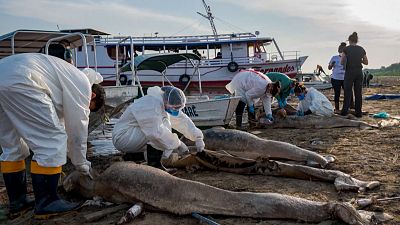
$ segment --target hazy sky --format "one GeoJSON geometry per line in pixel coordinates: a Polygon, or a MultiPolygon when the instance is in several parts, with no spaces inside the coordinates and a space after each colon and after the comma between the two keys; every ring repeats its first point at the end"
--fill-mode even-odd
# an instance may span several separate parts
{"type": "MultiPolygon", "coordinates": [[[[359,35],[359,44],[366,49],[370,64],[367,68],[378,68],[400,61],[400,4],[400,0],[246,0],[205,0],[210,6],[216,18],[215,23],[219,33],[246,32],[260,31],[260,36],[274,37],[282,50],[298,50],[300,54],[310,56],[303,67],[303,71],[311,72],[318,63],[326,68],[331,56],[337,53],[337,48],[340,42],[346,40],[353,31],[357,31],[359,35]]],[[[210,34],[211,30],[208,21],[198,15],[195,11],[204,12],[201,0],[70,0],[66,1],[56,0],[0,0],[0,35],[19,29],[34,29],[57,30],[57,25],[62,29],[92,28],[118,35],[149,36],[157,31],[160,35],[177,35],[210,34]]]]}

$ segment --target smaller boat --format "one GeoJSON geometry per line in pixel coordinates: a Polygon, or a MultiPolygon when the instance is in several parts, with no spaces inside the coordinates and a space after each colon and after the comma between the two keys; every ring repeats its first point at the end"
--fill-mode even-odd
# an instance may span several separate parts
{"type": "MultiPolygon", "coordinates": [[[[134,75],[141,71],[147,70],[160,72],[160,74],[163,87],[165,84],[173,86],[171,81],[167,78],[166,73],[169,66],[182,61],[189,62],[193,67],[194,74],[189,75],[188,80],[185,85],[180,88],[187,93],[187,90],[191,83],[193,76],[197,78],[198,95],[187,95],[187,103],[182,111],[192,119],[196,126],[201,127],[224,126],[228,125],[238,104],[240,97],[233,97],[228,95],[216,96],[210,96],[202,94],[201,77],[198,67],[199,67],[201,58],[198,55],[190,53],[167,53],[165,54],[158,54],[142,55],[135,57],[133,61],[126,63],[120,70],[120,74],[129,71],[134,71],[134,75]]],[[[141,86],[139,78],[141,76],[137,76],[136,82],[141,86]]]]}
{"type": "Polygon", "coordinates": [[[323,74],[319,74],[314,72],[315,73],[300,73],[296,75],[295,79],[300,82],[303,82],[306,87],[312,87],[318,90],[323,90],[332,88],[332,85],[330,81],[330,77],[327,75],[323,74]]]}

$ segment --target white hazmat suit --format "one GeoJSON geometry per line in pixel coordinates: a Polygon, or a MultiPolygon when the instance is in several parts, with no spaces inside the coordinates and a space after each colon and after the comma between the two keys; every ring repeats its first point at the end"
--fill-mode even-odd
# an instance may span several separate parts
{"type": "Polygon", "coordinates": [[[131,105],[128,107],[115,125],[112,133],[114,146],[120,151],[125,152],[139,152],[144,151],[144,147],[147,143],[159,150],[164,151],[164,158],[168,157],[172,150],[177,149],[181,144],[181,142],[176,134],[172,133],[171,128],[172,128],[181,133],[187,138],[193,141],[203,139],[203,134],[200,129],[197,128],[189,117],[181,111],[179,112],[178,116],[171,116],[165,111],[165,107],[163,99],[163,92],[160,87],[155,86],[148,88],[147,95],[137,100],[131,105]]]}
{"type": "Polygon", "coordinates": [[[91,82],[101,82],[101,76],[88,69],[82,72],[72,65],[58,58],[38,53],[27,53],[10,56],[0,60],[0,142],[3,152],[0,157],[0,161],[20,161],[29,156],[29,147],[34,153],[33,159],[42,167],[58,167],[66,163],[66,153],[76,167],[90,167],[90,162],[86,159],[89,113],[89,106],[91,98],[91,84],[87,76],[91,77],[91,82]]]}
{"type": "Polygon", "coordinates": [[[309,110],[314,114],[316,115],[323,116],[332,116],[334,112],[334,111],[333,107],[331,103],[327,98],[327,97],[313,87],[309,87],[311,88],[308,88],[304,100],[300,101],[300,102],[297,109],[299,111],[305,112],[309,110]]]}
{"type": "Polygon", "coordinates": [[[251,106],[258,102],[261,98],[264,108],[266,114],[272,114],[271,107],[272,96],[270,93],[266,93],[266,88],[268,84],[272,82],[267,76],[259,72],[250,70],[245,70],[237,73],[234,77],[231,82],[226,85],[226,89],[232,94],[235,94],[235,96],[241,96],[241,101],[245,102],[249,106],[251,106]]]}

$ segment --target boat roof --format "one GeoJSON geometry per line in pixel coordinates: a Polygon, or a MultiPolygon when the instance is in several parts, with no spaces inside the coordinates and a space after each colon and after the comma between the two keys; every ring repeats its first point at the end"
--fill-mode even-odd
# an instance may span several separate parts
{"type": "Polygon", "coordinates": [[[257,42],[268,43],[273,41],[273,38],[267,37],[259,37],[251,33],[239,33],[235,34],[224,34],[213,36],[215,35],[207,35],[185,36],[173,36],[151,37],[132,37],[124,36],[101,38],[96,40],[97,45],[101,44],[107,47],[113,47],[119,44],[119,46],[130,46],[130,37],[132,40],[132,42],[135,47],[144,46],[148,49],[160,50],[158,49],[164,46],[172,48],[180,48],[184,49],[186,46],[191,47],[198,47],[207,48],[205,47],[213,48],[214,46],[218,46],[226,44],[247,43],[252,43],[257,42]],[[121,43],[119,42],[124,39],[127,39],[121,43]]]}
{"type": "Polygon", "coordinates": [[[81,29],[68,29],[60,30],[60,32],[71,33],[79,32],[80,33],[94,35],[109,35],[111,34],[105,33],[105,32],[90,28],[83,28],[81,29]]]}
{"type": "MultiPolygon", "coordinates": [[[[181,61],[190,59],[194,60],[198,60],[202,59],[197,55],[192,53],[165,53],[161,54],[148,54],[140,55],[134,58],[134,65],[137,71],[142,70],[152,70],[160,72],[160,73],[167,69],[168,66],[172,65],[181,61]]],[[[128,63],[121,68],[121,72],[124,72],[131,71],[131,65],[132,64],[128,63]]]]}
{"type": "MultiPolygon", "coordinates": [[[[12,55],[12,51],[13,47],[12,44],[12,40],[14,40],[14,54],[25,53],[40,52],[41,49],[45,47],[47,41],[53,38],[61,37],[66,35],[70,35],[72,33],[68,33],[56,31],[34,30],[17,30],[1,36],[0,37],[0,59],[8,56],[12,55]]],[[[68,42],[72,48],[76,48],[82,46],[82,42],[81,37],[77,35],[78,36],[70,36],[58,41],[58,43],[63,42],[68,42]]],[[[87,42],[91,42],[95,39],[89,35],[85,35],[87,42]]]]}

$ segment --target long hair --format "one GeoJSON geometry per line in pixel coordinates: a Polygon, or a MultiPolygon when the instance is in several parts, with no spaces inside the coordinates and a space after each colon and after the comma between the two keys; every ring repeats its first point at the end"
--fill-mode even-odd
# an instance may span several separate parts
{"type": "Polygon", "coordinates": [[[349,37],[349,39],[348,37],[349,42],[354,43],[358,43],[358,36],[357,32],[353,32],[349,37]]]}
{"type": "Polygon", "coordinates": [[[343,49],[348,45],[344,42],[341,42],[341,43],[338,48],[338,52],[341,53],[343,52],[343,49]]]}

